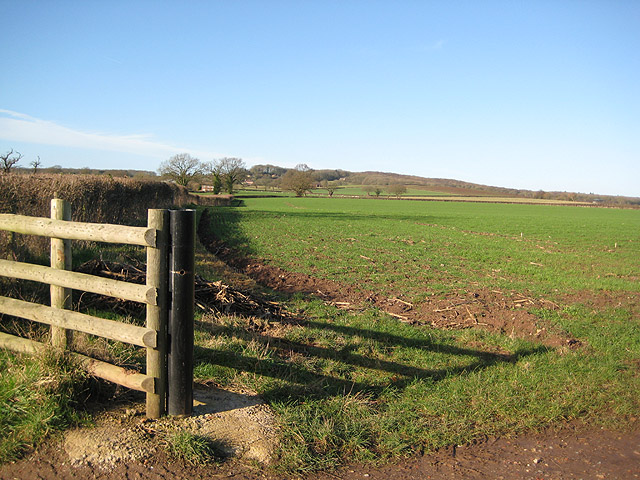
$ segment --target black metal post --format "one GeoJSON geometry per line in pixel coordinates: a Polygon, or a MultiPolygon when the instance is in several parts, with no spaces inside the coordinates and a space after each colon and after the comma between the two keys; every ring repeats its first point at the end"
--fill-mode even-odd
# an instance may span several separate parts
{"type": "Polygon", "coordinates": [[[194,327],[195,231],[195,210],[171,210],[170,215],[170,229],[171,243],[170,252],[169,285],[171,304],[169,315],[169,332],[170,342],[168,358],[168,398],[167,409],[169,415],[188,415],[192,414],[193,398],[193,357],[194,327]]]}

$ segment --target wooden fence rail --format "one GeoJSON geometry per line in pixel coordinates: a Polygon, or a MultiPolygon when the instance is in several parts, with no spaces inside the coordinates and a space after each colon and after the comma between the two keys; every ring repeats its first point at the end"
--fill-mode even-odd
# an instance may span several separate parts
{"type": "MultiPolygon", "coordinates": [[[[0,296],[0,313],[50,325],[52,345],[66,348],[74,330],[146,348],[146,373],[135,372],[75,353],[72,353],[90,373],[96,376],[146,393],[147,417],[158,418],[168,411],[167,361],[169,302],[170,227],[168,210],[148,210],[147,227],[132,227],[117,225],[71,222],[70,205],[59,199],[52,199],[50,219],[0,213],[0,229],[18,233],[51,237],[51,267],[4,260],[0,260],[0,276],[40,282],[51,285],[51,306],[47,306],[0,296]],[[147,266],[146,285],[141,285],[84,274],[71,271],[71,252],[69,239],[145,246],[147,253],[147,266]],[[69,310],[72,289],[80,290],[142,303],[146,305],[146,322],[144,327],[108,320],[69,310]]],[[[24,353],[33,353],[45,346],[41,343],[0,332],[0,347],[24,353]]],[[[186,245],[192,251],[180,254],[193,256],[194,245],[186,245]]],[[[184,323],[194,322],[192,318],[180,318],[184,323]]],[[[192,382],[192,374],[186,378],[185,382],[192,382]]],[[[193,344],[183,347],[192,351],[193,344]]],[[[189,217],[195,226],[195,215],[189,217]]]]}
{"type": "Polygon", "coordinates": [[[156,231],[152,228],[124,226],[119,225],[73,222],[66,220],[50,219],[11,214],[0,214],[0,222],[5,230],[9,230],[18,233],[43,236],[54,238],[74,240],[84,240],[108,243],[115,243],[154,247],[156,246],[156,231]]]}
{"type": "Polygon", "coordinates": [[[80,273],[64,270],[59,270],[49,267],[10,261],[0,259],[0,275],[25,280],[29,280],[69,288],[77,288],[78,285],[82,285],[82,290],[89,292],[153,305],[157,305],[157,289],[146,285],[142,285],[80,273]]]}

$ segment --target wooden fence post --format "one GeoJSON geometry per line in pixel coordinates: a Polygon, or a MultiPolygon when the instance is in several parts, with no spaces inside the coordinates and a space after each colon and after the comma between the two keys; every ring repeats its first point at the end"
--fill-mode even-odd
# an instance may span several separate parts
{"type": "Polygon", "coordinates": [[[168,266],[169,214],[168,210],[150,209],[148,213],[148,227],[157,230],[156,247],[147,247],[147,286],[155,288],[157,292],[157,305],[147,305],[146,326],[157,331],[157,348],[147,348],[147,375],[156,377],[155,393],[147,393],[146,400],[146,415],[150,418],[158,418],[166,413],[167,385],[167,347],[168,297],[168,266]]]}
{"type": "Polygon", "coordinates": [[[168,402],[168,415],[191,415],[193,405],[193,353],[194,329],[195,257],[195,210],[171,210],[170,215],[170,227],[171,243],[169,288],[171,298],[169,318],[169,329],[170,343],[168,359],[168,375],[169,379],[168,402]]]}
{"type": "MultiPolygon", "coordinates": [[[[71,241],[57,238],[51,238],[51,267],[56,269],[71,270],[72,268],[71,241]]],[[[51,306],[55,308],[67,309],[71,309],[71,299],[72,289],[50,285],[51,306]]],[[[51,200],[51,219],[71,221],[71,207],[69,203],[61,199],[55,198],[51,200]]],[[[59,327],[51,326],[51,342],[54,347],[66,348],[71,341],[72,337],[72,331],[59,327]]]]}

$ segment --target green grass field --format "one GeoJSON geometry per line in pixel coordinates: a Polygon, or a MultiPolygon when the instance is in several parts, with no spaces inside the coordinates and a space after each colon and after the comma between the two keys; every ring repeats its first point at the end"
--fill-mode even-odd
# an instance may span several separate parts
{"type": "MultiPolygon", "coordinates": [[[[389,296],[400,296],[419,307],[430,298],[482,289],[509,291],[530,297],[551,299],[558,307],[531,310],[539,321],[577,340],[578,347],[555,346],[476,328],[449,330],[404,323],[366,302],[348,311],[305,294],[268,293],[297,316],[298,321],[273,323],[241,316],[196,315],[195,374],[197,382],[252,390],[260,394],[277,414],[281,434],[276,470],[301,473],[351,462],[375,462],[495,435],[510,435],[575,421],[624,429],[640,416],[640,285],[640,211],[574,207],[361,199],[276,197],[240,199],[234,207],[211,207],[213,233],[241,254],[293,272],[300,272],[389,296]]],[[[0,355],[1,370],[13,374],[0,376],[0,428],[9,432],[0,442],[0,461],[11,460],[53,431],[78,420],[68,382],[72,375],[58,360],[46,362],[5,354],[0,355]],[[57,380],[42,383],[41,377],[57,380]]],[[[234,281],[200,247],[196,272],[212,280],[234,281]]],[[[119,345],[108,343],[109,354],[133,367],[137,357],[119,345]]]]}
{"type": "Polygon", "coordinates": [[[640,211],[553,206],[455,203],[302,198],[246,199],[241,206],[217,210],[217,229],[220,235],[244,254],[258,257],[285,269],[389,291],[401,291],[416,299],[429,290],[459,288],[474,282],[493,287],[516,289],[544,295],[580,290],[619,290],[639,291],[638,274],[640,263],[640,211]]]}
{"type": "Polygon", "coordinates": [[[372,461],[466,442],[488,435],[506,435],[579,419],[588,423],[623,425],[640,413],[639,397],[640,327],[638,304],[640,260],[640,211],[549,206],[300,198],[245,199],[238,207],[216,208],[213,230],[220,238],[243,254],[283,268],[390,295],[403,294],[418,305],[430,295],[484,288],[509,290],[553,299],[561,308],[532,311],[539,318],[580,341],[579,349],[559,348],[479,329],[445,330],[405,324],[375,308],[345,311],[301,294],[283,298],[304,320],[298,325],[278,325],[255,330],[245,318],[207,318],[197,333],[196,374],[198,380],[245,386],[263,395],[278,414],[283,426],[279,468],[301,472],[350,461],[372,461]],[[616,296],[617,302],[596,302],[603,292],[616,296]]]}

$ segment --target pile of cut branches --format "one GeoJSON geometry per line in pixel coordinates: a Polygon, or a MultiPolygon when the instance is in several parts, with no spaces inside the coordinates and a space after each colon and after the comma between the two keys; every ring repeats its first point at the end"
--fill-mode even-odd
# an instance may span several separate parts
{"type": "MultiPolygon", "coordinates": [[[[216,314],[249,316],[271,321],[292,321],[293,317],[282,304],[244,293],[224,284],[220,281],[212,282],[195,275],[195,306],[204,312],[216,314]]],[[[79,266],[76,271],[97,276],[140,284],[144,284],[146,280],[145,265],[132,259],[132,263],[125,263],[106,261],[99,259],[94,259],[79,266]]],[[[119,314],[139,318],[144,318],[144,306],[138,303],[91,293],[81,293],[76,300],[78,310],[96,309],[105,310],[111,310],[119,314]]]]}

